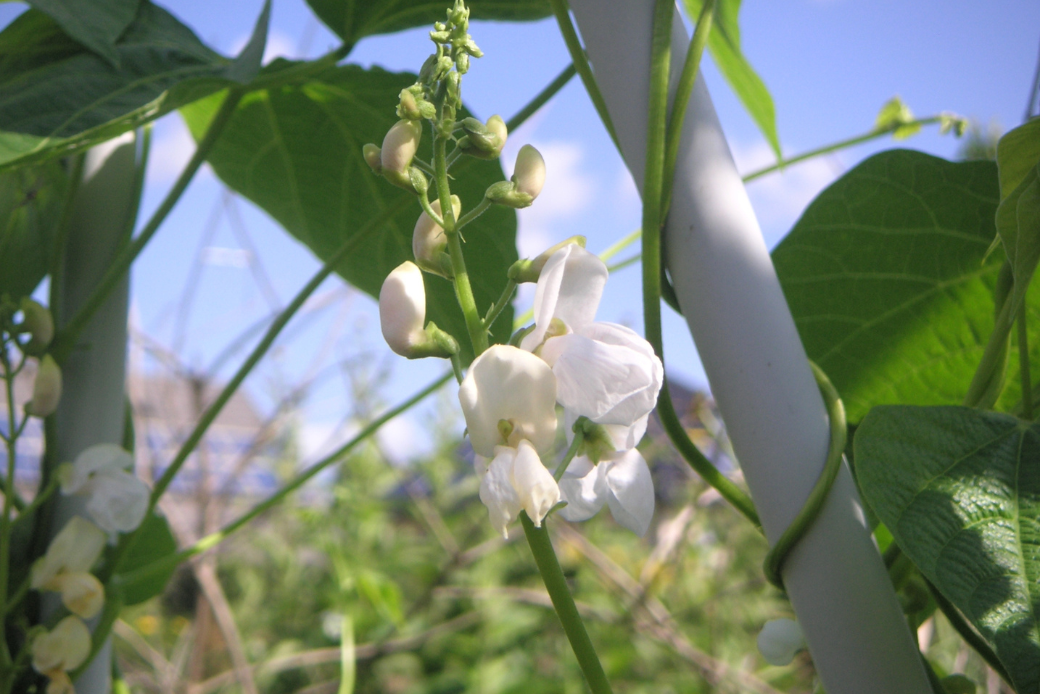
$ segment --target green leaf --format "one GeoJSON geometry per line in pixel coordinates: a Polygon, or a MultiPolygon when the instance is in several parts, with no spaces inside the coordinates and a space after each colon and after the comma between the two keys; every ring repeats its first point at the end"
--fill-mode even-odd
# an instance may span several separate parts
{"type": "Polygon", "coordinates": [[[1011,315],[1015,315],[1025,296],[1040,258],[1040,178],[1038,165],[1030,169],[1012,193],[1003,197],[996,214],[997,230],[1014,275],[1011,315]]]}
{"type": "MultiPolygon", "coordinates": [[[[134,571],[150,565],[176,552],[177,545],[165,517],[152,513],[143,520],[143,529],[131,552],[120,565],[120,575],[129,575],[134,571]]],[[[164,571],[149,572],[147,576],[122,584],[123,606],[135,605],[162,593],[176,569],[176,565],[172,565],[164,571]]]]}
{"type": "Polygon", "coordinates": [[[50,253],[56,228],[62,211],[64,196],[68,186],[67,176],[63,166],[58,161],[50,161],[36,166],[0,173],[0,295],[9,294],[14,299],[30,295],[49,270],[50,253]]]}
{"type": "MultiPolygon", "coordinates": [[[[742,0],[716,0],[713,23],[708,42],[708,48],[716,65],[766,138],[778,160],[783,160],[776,125],[775,107],[768,89],[742,53],[738,17],[742,0]]],[[[700,15],[704,0],[683,0],[688,14],[694,24],[700,15]]]]}
{"type": "Polygon", "coordinates": [[[1040,426],[1006,415],[960,407],[924,407],[892,406],[873,409],[859,426],[854,444],[859,482],[865,498],[921,572],[968,618],[995,651],[1011,677],[1017,692],[1037,691],[1040,686],[1040,469],[1040,426]]]}
{"type": "MultiPolygon", "coordinates": [[[[226,184],[263,208],[320,259],[326,259],[380,214],[390,215],[385,223],[373,229],[336,271],[361,290],[376,298],[387,274],[399,264],[412,258],[410,237],[421,210],[415,196],[374,175],[363,159],[362,148],[368,142],[378,143],[395,122],[399,91],[415,82],[415,76],[347,65],[329,70],[301,84],[251,92],[243,100],[207,160],[226,184]]],[[[516,214],[511,209],[494,206],[463,232],[465,256],[478,308],[482,314],[495,302],[505,285],[507,268],[518,258],[515,246],[516,214]]],[[[468,354],[468,333],[450,281],[426,273],[427,318],[455,336],[468,354]]],[[[451,191],[461,197],[464,212],[482,200],[487,185],[504,179],[499,163],[464,158],[452,169],[451,191]]],[[[208,98],[182,110],[194,137],[200,138],[220,103],[218,98],[208,98]]],[[[509,306],[495,323],[493,337],[500,342],[508,341],[512,324],[512,310],[509,306]]],[[[422,139],[419,155],[429,160],[431,138],[428,130],[422,139]]]]}
{"type": "Polygon", "coordinates": [[[34,9],[22,14],[0,34],[0,171],[84,149],[148,122],[172,110],[236,83],[248,83],[259,68],[265,42],[270,6],[266,2],[250,41],[237,60],[228,60],[210,50],[185,26],[164,10],[144,0],[137,16],[115,47],[121,66],[118,70],[68,37],[53,19],[34,9]]]}
{"type": "Polygon", "coordinates": [[[1000,178],[1001,201],[1015,191],[1030,172],[1040,161],[1040,118],[1036,118],[1010,131],[1000,138],[997,147],[997,161],[1000,178]]]}
{"type": "Polygon", "coordinates": [[[59,24],[66,34],[84,46],[105,59],[113,67],[118,68],[120,64],[120,57],[114,45],[136,16],[141,0],[28,0],[31,6],[47,14],[59,24]]]}
{"type": "Polygon", "coordinates": [[[913,151],[893,150],[870,157],[822,192],[809,206],[792,231],[773,252],[774,263],[807,353],[829,376],[843,397],[850,422],[858,422],[873,405],[900,403],[928,405],[961,403],[993,326],[993,289],[1002,260],[997,257],[981,262],[995,231],[993,219],[997,204],[997,173],[992,161],[954,163],[913,151]]]}
{"type": "MultiPolygon", "coordinates": [[[[452,5],[451,0],[307,0],[308,4],[320,19],[347,44],[353,44],[365,36],[394,32],[416,27],[430,27],[437,21],[444,21],[447,11],[452,5]]],[[[479,19],[513,21],[526,21],[540,19],[551,15],[551,8],[547,0],[470,0],[467,4],[471,11],[471,19],[479,19]]]]}

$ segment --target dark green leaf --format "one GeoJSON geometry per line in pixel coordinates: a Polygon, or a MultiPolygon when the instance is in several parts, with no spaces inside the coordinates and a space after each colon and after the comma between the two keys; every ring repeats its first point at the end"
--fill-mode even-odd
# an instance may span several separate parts
{"type": "Polygon", "coordinates": [[[1011,416],[960,407],[928,407],[891,406],[875,408],[862,422],[854,443],[859,482],[865,498],[918,568],[973,624],[994,649],[1019,692],[1036,692],[1040,684],[1040,464],[1040,425],[1024,422],[1011,416]]]}
{"type": "MultiPolygon", "coordinates": [[[[414,83],[415,75],[390,73],[379,69],[366,70],[350,65],[332,69],[302,84],[252,92],[244,98],[207,160],[225,183],[263,208],[321,259],[326,259],[380,214],[387,213],[388,221],[371,230],[354,252],[336,269],[347,281],[372,296],[378,296],[383,280],[398,264],[410,259],[412,230],[421,210],[414,196],[373,174],[363,160],[362,148],[367,142],[381,143],[386,131],[397,121],[395,111],[400,90],[414,83]]],[[[506,281],[506,270],[517,258],[515,246],[516,215],[512,210],[495,206],[464,230],[466,259],[479,311],[484,312],[495,302],[506,281]]],[[[468,334],[450,282],[439,277],[426,274],[427,318],[455,336],[468,352],[468,334]]],[[[460,196],[464,212],[480,202],[487,186],[504,178],[499,162],[481,162],[466,158],[453,169],[452,192],[460,196]]],[[[219,98],[208,98],[182,110],[194,137],[200,137],[219,105],[219,98]]],[[[512,311],[509,307],[494,325],[496,341],[507,341],[512,324],[512,311]]],[[[428,159],[431,136],[425,132],[419,154],[428,159]]]]}
{"type": "MultiPolygon", "coordinates": [[[[768,89],[742,53],[738,17],[742,0],[717,0],[715,4],[714,19],[708,42],[708,48],[716,65],[766,138],[778,160],[783,159],[776,126],[775,106],[768,89]]],[[[703,6],[703,0],[683,0],[691,21],[696,22],[703,6]]]]}
{"type": "Polygon", "coordinates": [[[776,268],[808,355],[827,372],[844,399],[850,422],[857,422],[876,404],[960,404],[993,326],[993,289],[1002,259],[993,256],[985,265],[981,261],[995,232],[993,219],[997,203],[997,172],[992,162],[953,163],[917,152],[896,149],[867,159],[820,194],[811,204],[791,232],[772,253],[776,268]]]}
{"type": "MultiPolygon", "coordinates": [[[[354,44],[364,36],[393,32],[416,27],[431,27],[435,21],[444,21],[447,11],[452,5],[452,0],[306,0],[316,15],[347,44],[354,44]]],[[[471,19],[522,21],[540,19],[551,15],[551,8],[547,0],[472,0],[466,4],[471,10],[471,19]]]]}
{"type": "Polygon", "coordinates": [[[997,147],[997,160],[1000,177],[1000,188],[1002,201],[1018,187],[1028,174],[1040,161],[1040,118],[1036,118],[1010,131],[1000,138],[997,147]]]}
{"type": "Polygon", "coordinates": [[[204,46],[192,32],[166,11],[144,0],[137,16],[115,47],[121,62],[118,70],[68,37],[54,20],[35,10],[26,11],[0,34],[0,170],[22,165],[83,149],[142,125],[174,109],[233,84],[248,82],[258,70],[266,37],[269,4],[265,4],[250,42],[235,61],[225,59],[204,46]]]}
{"type": "MultiPolygon", "coordinates": [[[[177,546],[165,517],[153,513],[144,519],[142,532],[131,551],[120,565],[120,574],[125,575],[150,565],[176,552],[177,546]]],[[[176,569],[174,564],[167,569],[150,573],[146,576],[122,585],[122,594],[125,606],[135,605],[162,593],[166,585],[176,569]]]]}
{"type": "Polygon", "coordinates": [[[114,45],[136,16],[141,0],[28,0],[31,6],[47,14],[59,24],[65,33],[88,49],[101,56],[114,67],[119,68],[120,59],[114,45]]]}
{"type": "Polygon", "coordinates": [[[1040,183],[1039,166],[1033,166],[1010,195],[1003,197],[996,214],[996,223],[1003,247],[1010,263],[1014,277],[1011,315],[1015,316],[1019,305],[1023,300],[1040,258],[1040,183]]]}
{"type": "Polygon", "coordinates": [[[36,166],[0,173],[0,295],[7,293],[15,300],[22,296],[30,295],[49,270],[50,253],[56,227],[60,217],[68,181],[64,168],[58,161],[50,161],[36,166]]]}

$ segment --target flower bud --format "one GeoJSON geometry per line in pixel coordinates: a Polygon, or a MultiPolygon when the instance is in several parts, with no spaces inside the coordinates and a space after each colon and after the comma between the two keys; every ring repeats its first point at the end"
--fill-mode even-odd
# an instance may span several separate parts
{"type": "Polygon", "coordinates": [[[84,619],[89,619],[97,615],[103,607],[105,598],[104,587],[93,574],[85,572],[60,574],[54,580],[57,589],[61,594],[62,602],[69,611],[84,619]]]}
{"type": "Polygon", "coordinates": [[[425,340],[423,328],[425,320],[425,290],[421,271],[414,263],[406,261],[393,270],[386,278],[380,291],[379,304],[380,319],[383,336],[390,348],[396,353],[407,357],[411,356],[414,348],[425,340]]]}
{"type": "MultiPolygon", "coordinates": [[[[412,248],[416,264],[423,270],[451,279],[452,274],[450,257],[446,251],[447,239],[441,226],[437,224],[424,210],[416,223],[413,231],[412,248]]],[[[451,195],[454,216],[457,219],[461,211],[461,202],[458,196],[451,195]]],[[[436,200],[431,203],[431,207],[437,214],[441,213],[440,201],[436,200]]]]}
{"type": "Polygon", "coordinates": [[[363,146],[363,156],[365,161],[375,174],[379,174],[382,172],[381,153],[381,148],[373,143],[368,143],[363,146]]]}
{"type": "Polygon", "coordinates": [[[60,400],[62,389],[62,377],[61,370],[51,355],[47,354],[40,361],[34,381],[32,400],[25,405],[25,410],[27,414],[41,418],[46,417],[53,413],[56,409],[60,400]]]}
{"type": "Polygon", "coordinates": [[[793,660],[796,653],[806,647],[804,634],[796,621],[785,618],[767,621],[757,638],[757,646],[766,661],[773,665],[780,666],[790,664],[793,660]]]}
{"type": "Polygon", "coordinates": [[[411,120],[420,120],[421,114],[415,95],[406,88],[400,92],[400,101],[397,110],[397,114],[399,118],[411,120]]]}
{"type": "Polygon", "coordinates": [[[470,57],[465,51],[459,51],[456,56],[455,61],[456,68],[460,74],[464,74],[468,72],[470,64],[470,57]]]}
{"type": "Polygon", "coordinates": [[[559,250],[569,245],[575,245],[586,248],[586,237],[579,235],[575,235],[551,247],[532,260],[528,259],[520,259],[511,266],[507,274],[509,278],[518,283],[526,283],[537,282],[544,267],[551,256],[559,250]]]}
{"type": "Polygon", "coordinates": [[[91,642],[90,632],[82,620],[75,616],[68,616],[60,621],[51,631],[39,635],[33,642],[31,650],[33,667],[40,673],[49,675],[76,669],[85,661],[90,652],[91,642]]]}
{"type": "Polygon", "coordinates": [[[28,296],[21,299],[20,308],[24,315],[24,319],[21,328],[30,334],[30,340],[22,348],[23,353],[32,356],[37,356],[43,353],[53,338],[54,332],[54,325],[52,316],[48,309],[28,296]]]}
{"type": "Polygon", "coordinates": [[[418,148],[421,137],[422,129],[420,122],[409,120],[400,120],[387,132],[382,145],[380,156],[383,175],[392,183],[408,190],[414,190],[407,171],[418,148]]]}
{"type": "Polygon", "coordinates": [[[524,145],[519,151],[512,179],[516,184],[517,192],[530,196],[532,201],[539,195],[544,185],[546,173],[544,160],[540,153],[532,145],[524,145]]]}
{"type": "Polygon", "coordinates": [[[499,156],[507,140],[508,132],[506,125],[500,116],[494,115],[484,124],[474,118],[464,119],[461,124],[466,134],[458,143],[459,148],[468,155],[482,159],[494,159],[499,156]]]}

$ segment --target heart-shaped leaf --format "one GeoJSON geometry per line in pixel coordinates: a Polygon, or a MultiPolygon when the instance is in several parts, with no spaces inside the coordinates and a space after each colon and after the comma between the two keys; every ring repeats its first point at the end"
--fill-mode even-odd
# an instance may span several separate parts
{"type": "MultiPolygon", "coordinates": [[[[242,101],[207,159],[219,177],[229,186],[260,206],[321,259],[328,259],[352,236],[368,229],[357,249],[336,268],[349,283],[376,297],[385,278],[394,267],[411,258],[412,231],[421,211],[414,194],[395,187],[372,172],[363,159],[362,148],[367,142],[379,143],[395,121],[400,90],[414,83],[415,76],[347,65],[329,70],[300,84],[250,92],[242,101]],[[370,223],[382,214],[387,220],[376,227],[370,223]]],[[[463,232],[465,255],[478,309],[483,313],[496,301],[505,284],[507,268],[518,258],[515,246],[516,214],[510,209],[494,206],[463,232]]],[[[426,274],[427,318],[456,337],[465,352],[469,352],[467,330],[450,281],[426,274]]],[[[482,200],[487,185],[504,179],[500,164],[465,158],[452,169],[451,191],[462,199],[463,213],[482,200]]],[[[220,102],[212,97],[182,109],[192,134],[200,138],[220,102]]],[[[493,334],[497,342],[507,341],[513,324],[511,306],[496,321],[493,334]]],[[[430,136],[428,130],[422,139],[419,155],[429,160],[430,136]]]]}
{"type": "Polygon", "coordinates": [[[998,203],[997,172],[992,161],[954,163],[914,151],[894,150],[877,154],[855,167],[819,195],[772,254],[776,269],[808,355],[827,372],[844,399],[850,422],[857,422],[876,404],[957,404],[962,400],[993,327],[993,290],[1002,260],[996,253],[983,263],[985,253],[995,235],[994,217],[998,203]]]}
{"type": "Polygon", "coordinates": [[[1037,692],[1040,683],[1040,426],[1007,415],[961,407],[884,406],[873,409],[858,427],[854,443],[858,480],[865,499],[919,569],[972,623],[993,648],[1010,675],[1017,692],[1037,692]]]}

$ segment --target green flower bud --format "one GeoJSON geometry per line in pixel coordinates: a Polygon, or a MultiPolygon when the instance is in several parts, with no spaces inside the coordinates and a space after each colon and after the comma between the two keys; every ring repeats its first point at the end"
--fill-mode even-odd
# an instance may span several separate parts
{"type": "Polygon", "coordinates": [[[454,62],[450,57],[445,55],[438,58],[434,75],[435,82],[445,79],[449,74],[454,66],[454,62]]]}
{"type": "Polygon", "coordinates": [[[474,118],[467,118],[462,121],[463,130],[467,133],[458,143],[461,150],[468,155],[482,159],[494,159],[498,157],[507,140],[508,131],[505,123],[500,116],[494,115],[488,120],[486,125],[474,118]]]}
{"type": "Polygon", "coordinates": [[[415,95],[409,89],[405,89],[400,92],[400,98],[396,113],[399,118],[411,120],[419,120],[421,115],[415,95]]]}
{"type": "Polygon", "coordinates": [[[471,56],[475,58],[479,58],[483,57],[483,52],[471,38],[467,37],[465,41],[459,45],[471,56]]]}
{"type": "Polygon", "coordinates": [[[368,165],[374,173],[379,174],[382,172],[381,156],[381,148],[373,143],[368,143],[363,146],[363,157],[368,165]]]}
{"type": "Polygon", "coordinates": [[[25,410],[28,415],[43,418],[53,413],[56,409],[60,400],[62,389],[62,376],[60,368],[51,355],[47,354],[40,360],[34,383],[32,400],[25,405],[25,410]]]}
{"type": "Polygon", "coordinates": [[[24,297],[20,303],[20,308],[24,315],[24,320],[19,327],[30,335],[30,340],[22,346],[22,350],[26,355],[37,356],[43,353],[53,338],[54,332],[54,325],[52,316],[48,309],[29,297],[24,297]]]}
{"type": "Polygon", "coordinates": [[[455,58],[455,63],[457,71],[461,74],[467,73],[469,69],[469,55],[464,52],[458,52],[455,58]]]}
{"type": "Polygon", "coordinates": [[[533,202],[533,198],[527,195],[520,193],[516,190],[516,184],[512,181],[501,181],[490,186],[485,193],[485,197],[493,203],[517,209],[528,207],[533,202]]]}

